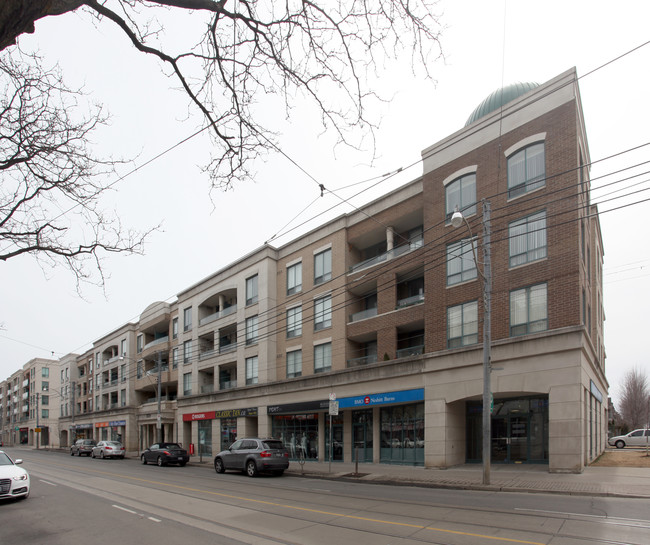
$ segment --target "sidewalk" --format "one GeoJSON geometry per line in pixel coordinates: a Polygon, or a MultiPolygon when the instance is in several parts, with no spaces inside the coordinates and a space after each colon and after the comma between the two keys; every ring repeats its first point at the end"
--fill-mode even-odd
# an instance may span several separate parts
{"type": "Polygon", "coordinates": [[[537,493],[551,493],[572,495],[650,498],[650,469],[645,468],[611,467],[587,467],[582,474],[569,474],[549,473],[546,465],[491,465],[490,485],[482,485],[483,471],[481,464],[468,464],[446,469],[428,469],[420,467],[379,464],[359,464],[357,475],[353,463],[332,462],[330,471],[330,464],[306,462],[302,468],[298,462],[291,462],[287,474],[312,478],[343,480],[353,482],[375,483],[438,488],[537,493]]]}

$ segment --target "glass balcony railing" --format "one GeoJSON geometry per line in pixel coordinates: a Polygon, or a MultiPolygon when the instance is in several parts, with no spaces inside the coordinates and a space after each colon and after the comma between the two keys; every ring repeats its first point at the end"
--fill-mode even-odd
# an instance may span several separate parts
{"type": "Polygon", "coordinates": [[[220,384],[220,388],[221,390],[232,389],[237,387],[237,380],[232,380],[228,381],[221,381],[220,384]]]}
{"type": "Polygon", "coordinates": [[[350,272],[355,272],[395,258],[417,249],[423,246],[423,239],[421,235],[420,236],[412,239],[407,243],[393,248],[393,249],[354,265],[350,268],[350,272]]]}
{"type": "Polygon", "coordinates": [[[203,318],[199,322],[199,326],[205,325],[213,322],[221,318],[235,313],[237,309],[237,305],[233,305],[228,307],[221,311],[214,313],[203,318]]]}
{"type": "Polygon", "coordinates": [[[367,365],[377,362],[377,354],[365,356],[364,357],[354,358],[347,361],[347,367],[349,368],[367,365]]]}
{"type": "Polygon", "coordinates": [[[143,350],[165,343],[169,341],[169,336],[164,336],[147,343],[143,348],[143,350]]]}
{"type": "Polygon", "coordinates": [[[397,350],[396,355],[397,359],[403,358],[420,355],[424,354],[424,345],[416,345],[418,346],[413,346],[397,350]]]}
{"type": "Polygon", "coordinates": [[[420,294],[402,299],[397,301],[397,309],[403,308],[422,303],[424,302],[424,294],[420,294]]]}
{"type": "Polygon", "coordinates": [[[377,307],[368,309],[349,315],[349,322],[355,322],[359,321],[373,317],[377,315],[377,307]]]}

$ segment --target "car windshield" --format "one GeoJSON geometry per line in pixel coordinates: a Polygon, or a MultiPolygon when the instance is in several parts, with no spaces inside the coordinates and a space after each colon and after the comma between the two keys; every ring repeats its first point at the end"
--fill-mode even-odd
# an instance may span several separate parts
{"type": "Polygon", "coordinates": [[[9,456],[4,453],[0,453],[0,466],[9,465],[13,465],[13,463],[9,456]]]}
{"type": "Polygon", "coordinates": [[[277,440],[268,440],[263,442],[263,444],[264,448],[271,449],[282,449],[283,445],[281,441],[277,440]]]}
{"type": "Polygon", "coordinates": [[[176,450],[181,449],[180,445],[173,443],[164,443],[160,445],[160,448],[167,449],[176,450]]]}
{"type": "Polygon", "coordinates": [[[104,443],[106,444],[105,445],[118,447],[121,446],[121,443],[112,441],[108,441],[104,443]]]}

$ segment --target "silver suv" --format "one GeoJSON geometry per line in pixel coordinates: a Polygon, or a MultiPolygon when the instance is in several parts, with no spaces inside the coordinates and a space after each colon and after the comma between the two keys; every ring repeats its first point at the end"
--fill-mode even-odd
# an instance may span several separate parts
{"type": "Polygon", "coordinates": [[[73,456],[76,454],[80,456],[83,454],[90,456],[92,452],[93,448],[96,444],[96,441],[89,439],[79,439],[71,446],[70,451],[70,455],[73,456]]]}
{"type": "Polygon", "coordinates": [[[289,452],[279,439],[242,438],[234,442],[229,449],[221,452],[214,458],[214,465],[216,473],[223,473],[227,470],[236,470],[245,472],[250,477],[254,477],[260,472],[270,472],[277,475],[282,475],[289,466],[289,452]]]}

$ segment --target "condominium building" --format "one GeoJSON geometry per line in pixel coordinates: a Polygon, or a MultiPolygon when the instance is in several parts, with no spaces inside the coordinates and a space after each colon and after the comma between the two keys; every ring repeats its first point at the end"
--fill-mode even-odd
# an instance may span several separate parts
{"type": "MultiPolygon", "coordinates": [[[[605,448],[607,421],[602,273],[603,251],[597,208],[590,203],[589,154],[576,72],[572,69],[543,84],[519,84],[497,90],[473,111],[464,128],[422,151],[423,175],[350,214],[342,215],[280,247],[265,245],[178,294],[173,302],[155,302],[145,309],[136,324],[128,324],[96,342],[73,366],[74,411],[60,428],[96,438],[121,438],[132,455],[160,439],[182,442],[197,456],[209,458],[239,437],[256,435],[280,437],[294,459],[317,463],[341,460],[443,467],[482,461],[484,368],[483,324],[490,324],[491,459],[496,463],[542,463],[552,471],[579,472],[605,448]],[[491,312],[486,313],[484,278],[491,272],[491,312]],[[456,211],[465,218],[457,229],[450,220],[456,211]]],[[[14,386],[5,382],[5,397],[14,386]]]]}
{"type": "Polygon", "coordinates": [[[0,442],[6,446],[25,445],[36,447],[58,446],[59,428],[59,407],[58,400],[59,382],[58,373],[60,361],[41,358],[34,358],[0,384],[0,442]]]}

